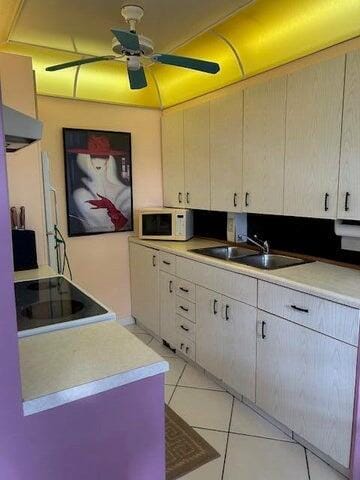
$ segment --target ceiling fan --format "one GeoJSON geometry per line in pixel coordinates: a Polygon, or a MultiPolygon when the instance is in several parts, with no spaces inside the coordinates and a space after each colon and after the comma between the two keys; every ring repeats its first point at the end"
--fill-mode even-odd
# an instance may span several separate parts
{"type": "Polygon", "coordinates": [[[147,86],[146,78],[143,66],[144,61],[148,61],[191,69],[211,74],[216,74],[220,69],[219,64],[214,62],[168,54],[162,54],[154,53],[154,45],[151,39],[136,33],[136,24],[143,18],[144,11],[142,7],[134,5],[126,5],[121,9],[121,13],[130,27],[130,31],[119,29],[110,29],[114,35],[112,43],[112,49],[116,55],[109,55],[86,58],[48,67],[47,66],[46,71],[55,71],[90,63],[121,59],[126,57],[128,76],[131,89],[141,89],[147,86]]]}

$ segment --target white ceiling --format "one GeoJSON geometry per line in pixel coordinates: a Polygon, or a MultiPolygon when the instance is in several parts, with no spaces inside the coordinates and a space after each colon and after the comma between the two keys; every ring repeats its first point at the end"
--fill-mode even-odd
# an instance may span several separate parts
{"type": "MultiPolygon", "coordinates": [[[[10,35],[10,40],[65,50],[74,51],[95,55],[101,55],[111,53],[111,43],[112,35],[109,28],[116,27],[127,27],[120,12],[122,5],[132,3],[119,0],[25,0],[22,10],[10,35]]],[[[133,2],[144,7],[145,14],[137,31],[151,38],[155,43],[155,51],[160,52],[168,52],[237,11],[241,7],[249,3],[249,0],[137,0],[133,2]]]]}

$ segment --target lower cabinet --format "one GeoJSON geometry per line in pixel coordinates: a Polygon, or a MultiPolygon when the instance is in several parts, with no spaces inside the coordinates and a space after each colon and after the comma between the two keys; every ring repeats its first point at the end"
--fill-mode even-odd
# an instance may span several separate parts
{"type": "Polygon", "coordinates": [[[257,358],[257,379],[256,402],[259,407],[288,427],[301,437],[345,467],[349,467],[352,427],[357,349],[349,345],[270,314],[259,311],[258,318],[261,334],[258,339],[257,358]]]}
{"type": "Polygon", "coordinates": [[[218,294],[202,287],[196,287],[196,361],[205,369],[223,381],[232,388],[250,400],[255,401],[256,341],[256,309],[243,303],[218,294]]]}
{"type": "Polygon", "coordinates": [[[176,296],[175,291],[175,276],[162,271],[160,271],[160,282],[159,280],[160,288],[160,334],[161,338],[167,341],[173,348],[176,344],[176,333],[175,310],[175,300],[176,296]]]}
{"type": "Polygon", "coordinates": [[[132,316],[147,328],[159,336],[160,331],[159,310],[159,253],[157,250],[133,243],[129,244],[131,292],[131,302],[132,316]]]}

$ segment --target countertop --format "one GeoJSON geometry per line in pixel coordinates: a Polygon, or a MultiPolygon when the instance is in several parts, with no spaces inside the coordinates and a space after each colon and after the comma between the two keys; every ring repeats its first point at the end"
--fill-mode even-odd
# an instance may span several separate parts
{"type": "Polygon", "coordinates": [[[194,238],[185,242],[150,240],[141,240],[137,237],[130,237],[128,241],[140,244],[217,267],[242,274],[314,295],[352,307],[360,309],[360,270],[343,267],[318,261],[271,271],[262,270],[252,267],[214,258],[208,257],[188,251],[197,248],[202,248],[226,244],[225,242],[194,238]]]}

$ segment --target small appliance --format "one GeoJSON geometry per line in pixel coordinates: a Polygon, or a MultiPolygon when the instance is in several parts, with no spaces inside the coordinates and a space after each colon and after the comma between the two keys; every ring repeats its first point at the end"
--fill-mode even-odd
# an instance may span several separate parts
{"type": "Polygon", "coordinates": [[[139,211],[139,238],[142,239],[163,240],[186,241],[193,237],[193,214],[192,210],[171,208],[147,208],[139,211]]]}

